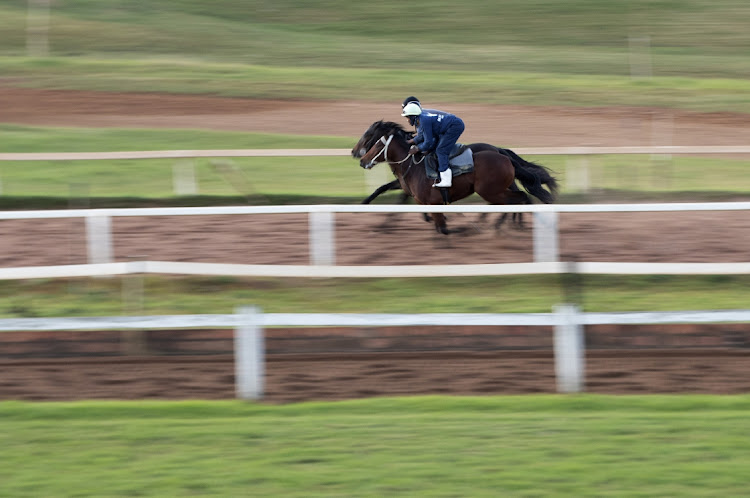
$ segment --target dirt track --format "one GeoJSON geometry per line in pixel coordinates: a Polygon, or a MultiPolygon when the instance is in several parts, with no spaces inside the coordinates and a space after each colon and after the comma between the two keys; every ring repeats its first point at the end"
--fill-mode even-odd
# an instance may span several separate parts
{"type": "MultiPolygon", "coordinates": [[[[0,83],[0,122],[54,126],[168,128],[188,128],[277,133],[352,136],[352,146],[371,123],[380,119],[406,123],[400,115],[400,104],[404,96],[397,95],[392,102],[377,103],[352,101],[332,102],[275,101],[160,94],[121,94],[73,91],[39,90],[4,87],[0,83]]],[[[505,147],[599,145],[603,146],[646,145],[746,145],[750,136],[750,115],[726,113],[698,113],[656,108],[581,108],[502,106],[424,102],[425,106],[443,109],[461,116],[467,125],[461,141],[485,141],[505,147]]]]}
{"type": "MultiPolygon", "coordinates": [[[[268,357],[265,396],[266,402],[281,403],[316,400],[338,400],[362,397],[436,394],[477,395],[552,393],[556,391],[553,358],[548,354],[516,352],[517,353],[448,353],[272,356],[268,357]]],[[[187,357],[87,360],[78,359],[22,361],[18,360],[1,362],[4,373],[0,386],[0,399],[50,400],[103,399],[230,399],[234,397],[234,367],[231,357],[187,357]]],[[[674,354],[629,353],[591,353],[587,359],[587,392],[609,394],[694,393],[736,394],[750,392],[747,374],[749,355],[699,352],[674,354]]]]}
{"type": "MultiPolygon", "coordinates": [[[[179,127],[353,136],[352,141],[374,120],[384,118],[399,121],[398,108],[402,96],[394,96],[394,104],[274,102],[185,96],[138,95],[13,89],[0,87],[0,122],[64,126],[179,127]]],[[[268,400],[281,402],[311,399],[338,399],[364,396],[432,393],[487,394],[554,391],[554,373],[551,357],[517,354],[456,354],[452,356],[425,354],[348,357],[270,358],[268,368],[268,400]]],[[[566,145],[695,145],[748,144],[750,116],[726,114],[702,115],[656,109],[585,109],[496,107],[431,104],[461,114],[468,123],[466,140],[484,140],[510,147],[566,145]]],[[[232,398],[233,368],[230,358],[159,358],[101,362],[48,360],[0,362],[5,373],[0,381],[0,399],[160,398],[232,398]]],[[[678,216],[670,213],[594,215],[566,215],[561,218],[561,251],[564,256],[591,261],[645,261],[724,262],[746,261],[750,248],[750,220],[743,214],[717,212],[678,216]]],[[[138,259],[276,264],[307,264],[307,226],[305,216],[279,215],[272,217],[232,218],[190,217],[115,220],[115,259],[138,259]]],[[[401,215],[383,230],[383,216],[337,216],[337,260],[339,264],[440,264],[456,262],[489,263],[531,261],[531,233],[506,229],[498,235],[467,216],[452,216],[448,223],[467,228],[465,235],[448,238],[439,236],[416,216],[401,215]]],[[[594,392],[749,392],[747,356],[722,355],[656,357],[640,356],[589,358],[588,390],[594,392]]],[[[83,224],[76,220],[36,221],[0,221],[0,267],[84,262],[83,224]]]]}

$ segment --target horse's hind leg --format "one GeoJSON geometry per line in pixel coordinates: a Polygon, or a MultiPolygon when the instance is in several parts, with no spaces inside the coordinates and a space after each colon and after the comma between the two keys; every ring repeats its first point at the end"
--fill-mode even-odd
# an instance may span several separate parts
{"type": "Polygon", "coordinates": [[[519,230],[526,230],[527,228],[523,217],[524,213],[513,213],[512,221],[514,226],[519,230]]]}
{"type": "MultiPolygon", "coordinates": [[[[478,192],[482,197],[493,205],[517,205],[530,204],[531,200],[525,192],[514,190],[506,190],[502,192],[492,191],[478,192]]],[[[513,213],[512,220],[517,228],[524,229],[522,213],[513,213]]],[[[493,226],[498,231],[508,218],[508,213],[503,213],[497,220],[493,226]]]]}
{"type": "Polygon", "coordinates": [[[508,213],[502,213],[498,218],[494,225],[495,230],[499,230],[501,227],[505,222],[508,216],[508,213]]]}

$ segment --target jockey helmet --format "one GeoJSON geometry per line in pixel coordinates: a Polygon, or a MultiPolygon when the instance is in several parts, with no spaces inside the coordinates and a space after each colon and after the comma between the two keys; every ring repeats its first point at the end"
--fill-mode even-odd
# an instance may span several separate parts
{"type": "Polygon", "coordinates": [[[423,112],[418,102],[410,102],[405,105],[403,109],[402,116],[418,116],[423,112]]]}
{"type": "Polygon", "coordinates": [[[412,102],[417,103],[415,104],[421,105],[419,99],[414,96],[409,96],[403,101],[402,105],[402,109],[408,104],[412,102]]]}

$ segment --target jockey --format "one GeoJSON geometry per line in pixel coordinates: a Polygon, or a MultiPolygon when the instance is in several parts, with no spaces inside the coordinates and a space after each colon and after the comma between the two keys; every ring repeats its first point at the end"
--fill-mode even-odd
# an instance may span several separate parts
{"type": "Polygon", "coordinates": [[[452,183],[452,173],[449,166],[449,155],[465,128],[463,121],[455,115],[443,111],[431,110],[423,110],[417,102],[411,101],[404,106],[401,115],[408,118],[410,124],[416,127],[417,135],[407,142],[411,145],[409,151],[410,155],[419,152],[426,153],[435,151],[438,157],[440,180],[434,187],[450,187],[452,183]]]}
{"type": "MultiPolygon", "coordinates": [[[[402,110],[409,103],[413,102],[420,106],[421,108],[421,103],[417,97],[413,96],[409,96],[403,101],[402,106],[402,110]]],[[[423,108],[422,110],[428,112],[435,113],[439,113],[441,112],[433,109],[425,109],[423,108]]]]}
{"type": "Polygon", "coordinates": [[[421,104],[418,98],[414,96],[408,96],[402,103],[402,110],[408,104],[412,102],[413,102],[421,106],[421,104]]]}

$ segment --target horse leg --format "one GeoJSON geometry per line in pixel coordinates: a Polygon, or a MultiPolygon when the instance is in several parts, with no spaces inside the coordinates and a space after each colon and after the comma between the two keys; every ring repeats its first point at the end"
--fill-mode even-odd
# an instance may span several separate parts
{"type": "Polygon", "coordinates": [[[508,216],[508,213],[502,213],[498,218],[494,225],[494,230],[499,230],[506,220],[508,216]]]}
{"type": "MultiPolygon", "coordinates": [[[[504,200],[501,202],[492,202],[493,205],[497,204],[516,205],[531,204],[531,201],[528,195],[524,192],[506,191],[503,196],[504,200]]],[[[526,228],[523,217],[523,213],[518,212],[516,213],[512,213],[511,222],[513,227],[518,230],[526,230],[526,228]]],[[[495,230],[500,230],[502,226],[507,220],[510,213],[505,212],[497,220],[494,225],[495,230]]]]}
{"type": "MultiPolygon", "coordinates": [[[[514,183],[510,184],[509,188],[501,190],[497,185],[486,183],[475,184],[477,194],[493,205],[515,205],[530,204],[531,200],[526,192],[519,190],[514,183]]],[[[513,213],[512,219],[514,223],[519,229],[523,229],[523,222],[522,213],[513,213]]],[[[493,227],[497,230],[500,229],[507,219],[509,213],[503,213],[498,219],[493,227]]]]}
{"type": "Polygon", "coordinates": [[[445,235],[449,234],[449,230],[447,228],[446,219],[443,213],[432,213],[431,216],[435,226],[437,232],[445,235]]]}
{"type": "MultiPolygon", "coordinates": [[[[509,192],[506,196],[507,199],[505,204],[531,204],[531,200],[526,192],[525,192],[519,188],[515,181],[509,186],[509,192]]],[[[525,228],[523,217],[523,213],[513,213],[511,221],[514,227],[519,230],[524,230],[525,228]]],[[[507,219],[509,213],[505,213],[499,217],[495,224],[495,229],[499,230],[501,226],[507,219]]]]}
{"type": "Polygon", "coordinates": [[[401,189],[401,185],[398,179],[391,182],[383,185],[379,187],[369,196],[360,203],[363,204],[369,204],[373,200],[383,193],[390,190],[396,190],[401,189]]]}
{"type": "MultiPolygon", "coordinates": [[[[362,204],[368,204],[382,193],[391,190],[399,190],[402,188],[398,179],[377,188],[372,194],[362,201],[362,204]]],[[[391,223],[397,218],[399,213],[390,213],[386,216],[386,220],[377,228],[382,230],[386,230],[390,229],[391,223]]],[[[405,204],[411,196],[405,192],[401,192],[398,197],[397,204],[405,204]]],[[[426,214],[423,214],[425,221],[429,221],[426,214]]]]}
{"type": "MultiPolygon", "coordinates": [[[[508,204],[523,205],[532,204],[531,199],[527,193],[522,191],[513,191],[508,197],[508,204]]],[[[517,230],[526,230],[526,226],[524,222],[523,214],[525,214],[521,212],[513,213],[512,221],[517,230]]]]}
{"type": "Polygon", "coordinates": [[[527,229],[524,221],[523,214],[525,213],[513,213],[512,221],[517,230],[521,230],[522,231],[527,229]]]}

